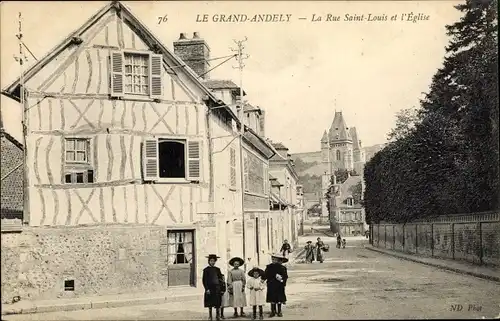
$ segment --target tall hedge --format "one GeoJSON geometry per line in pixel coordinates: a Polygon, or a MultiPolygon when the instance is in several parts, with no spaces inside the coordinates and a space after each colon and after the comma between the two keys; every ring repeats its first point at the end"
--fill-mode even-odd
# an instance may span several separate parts
{"type": "Polygon", "coordinates": [[[499,208],[499,184],[498,101],[497,0],[475,0],[455,7],[464,13],[460,21],[446,28],[451,39],[443,66],[434,76],[429,91],[421,102],[417,121],[394,140],[367,163],[364,170],[366,186],[364,196],[367,223],[376,223],[382,220],[393,222],[406,222],[430,216],[494,210],[499,208]]]}

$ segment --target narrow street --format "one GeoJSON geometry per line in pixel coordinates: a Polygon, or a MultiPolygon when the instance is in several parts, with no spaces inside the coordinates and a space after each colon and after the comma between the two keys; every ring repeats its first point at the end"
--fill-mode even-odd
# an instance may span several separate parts
{"type": "MultiPolygon", "coordinates": [[[[421,264],[402,260],[364,249],[367,240],[362,238],[349,238],[346,249],[335,249],[334,238],[322,237],[330,246],[330,250],[323,265],[316,262],[312,264],[297,263],[289,267],[289,282],[287,288],[288,303],[283,309],[285,320],[336,319],[421,319],[429,318],[474,319],[497,317],[500,313],[500,288],[497,283],[469,276],[441,270],[421,264]],[[463,305],[462,311],[452,311],[452,305],[463,305]]],[[[3,320],[109,320],[113,319],[140,320],[154,319],[171,320],[207,320],[207,314],[198,300],[189,302],[119,308],[22,315],[5,316],[3,320]]],[[[317,236],[301,237],[302,243],[308,239],[315,240],[317,236]]],[[[226,312],[226,319],[232,319],[232,312],[230,308],[226,312]]],[[[250,319],[251,308],[246,308],[247,318],[250,319]]],[[[265,312],[269,311],[269,307],[265,306],[265,312]]]]}

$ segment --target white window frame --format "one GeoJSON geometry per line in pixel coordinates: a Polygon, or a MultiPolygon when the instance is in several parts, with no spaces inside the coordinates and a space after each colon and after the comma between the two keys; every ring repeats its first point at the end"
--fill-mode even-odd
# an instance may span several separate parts
{"type": "Polygon", "coordinates": [[[96,178],[95,165],[93,161],[94,156],[92,147],[93,139],[87,136],[68,136],[64,137],[63,146],[61,146],[64,161],[62,165],[64,169],[63,170],[64,175],[61,178],[63,184],[68,185],[91,184],[96,183],[96,178]],[[85,141],[86,149],[86,161],[76,161],[76,153],[77,152],[76,145],[77,141],[85,141]],[[67,141],[71,140],[75,142],[75,150],[71,150],[75,152],[75,161],[67,161],[67,141]],[[88,182],[88,173],[89,169],[93,171],[92,182],[88,182]],[[76,178],[78,174],[83,174],[83,181],[78,183],[76,178]],[[72,181],[67,183],[66,179],[66,175],[71,175],[72,181]]]}
{"type": "MultiPolygon", "coordinates": [[[[141,53],[126,51],[123,52],[124,58],[124,67],[123,71],[124,77],[124,94],[128,96],[129,95],[133,95],[144,96],[149,97],[151,92],[151,57],[148,52],[144,53],[141,53]],[[148,89],[146,93],[142,93],[142,80],[140,83],[140,92],[134,92],[135,85],[134,80],[134,76],[143,77],[142,71],[137,76],[134,72],[134,66],[133,61],[131,65],[132,69],[130,75],[126,70],[127,62],[126,64],[127,56],[130,56],[132,61],[134,57],[144,57],[146,62],[147,70],[147,80],[146,84],[148,89]],[[128,75],[132,77],[131,84],[132,90],[127,92],[127,84],[126,80],[128,75]]],[[[143,65],[140,65],[142,70],[143,65]]]]}
{"type": "MultiPolygon", "coordinates": [[[[200,182],[202,179],[202,162],[203,158],[202,151],[202,141],[201,139],[186,137],[159,136],[157,137],[151,137],[147,138],[143,141],[142,156],[143,180],[158,183],[185,183],[200,182]],[[160,167],[159,144],[163,141],[167,141],[181,143],[184,145],[184,160],[185,174],[183,178],[170,178],[160,177],[160,167]],[[148,176],[147,173],[146,163],[148,158],[145,150],[147,141],[152,141],[156,141],[156,176],[148,176]],[[191,161],[198,161],[199,171],[199,177],[191,177],[189,165],[191,161]],[[190,157],[189,144],[192,143],[198,143],[199,158],[194,158],[190,157]]],[[[152,160],[155,157],[151,157],[152,160]]]]}
{"type": "Polygon", "coordinates": [[[163,80],[164,73],[163,56],[160,54],[154,54],[153,52],[146,50],[114,50],[110,52],[110,96],[116,98],[126,98],[144,100],[156,100],[162,98],[164,90],[164,78],[163,80]],[[140,55],[149,56],[148,78],[149,82],[148,90],[148,94],[138,93],[131,93],[125,92],[125,55],[140,55]]]}

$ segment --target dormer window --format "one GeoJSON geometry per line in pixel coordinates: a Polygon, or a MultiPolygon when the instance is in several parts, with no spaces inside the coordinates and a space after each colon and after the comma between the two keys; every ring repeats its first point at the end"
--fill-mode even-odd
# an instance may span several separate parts
{"type": "Polygon", "coordinates": [[[353,206],[354,204],[354,199],[352,197],[348,197],[346,200],[347,206],[353,206]]]}

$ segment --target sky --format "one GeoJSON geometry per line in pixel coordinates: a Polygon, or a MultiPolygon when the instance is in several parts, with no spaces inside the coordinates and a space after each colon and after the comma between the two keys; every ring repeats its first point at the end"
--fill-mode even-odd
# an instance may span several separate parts
{"type": "MultiPolygon", "coordinates": [[[[454,7],[459,1],[421,1],[225,1],[213,2],[123,1],[169,49],[173,49],[173,43],[182,31],[190,37],[198,31],[211,47],[211,59],[232,54],[231,47],[235,48],[234,41],[248,37],[244,50],[248,56],[243,73],[243,86],[249,102],[266,110],[266,136],[287,146],[290,153],[318,151],[323,131],[330,127],[335,111],[342,111],[348,126],[357,128],[359,139],[367,146],[386,142],[386,135],[395,124],[395,114],[401,109],[414,107],[428,90],[433,75],[442,64],[446,46],[449,40],[444,27],[460,19],[460,13],[454,7]],[[214,22],[213,17],[223,14],[245,14],[250,17],[255,14],[291,14],[290,22],[246,23],[214,22]],[[386,15],[389,21],[345,21],[346,15],[386,15]],[[426,16],[430,19],[414,22],[400,20],[403,13],[426,16]],[[311,21],[313,14],[325,18],[327,14],[340,17],[340,21],[311,21]],[[197,22],[197,15],[209,14],[209,22],[197,22]],[[390,17],[396,14],[399,20],[390,22],[390,17]],[[158,23],[159,17],[165,17],[166,22],[158,23]]],[[[2,90],[19,76],[19,66],[13,57],[19,51],[16,36],[18,25],[18,12],[22,12],[24,42],[38,59],[42,57],[107,3],[105,2],[40,2],[2,1],[0,5],[0,51],[1,83],[2,90]]],[[[21,141],[21,115],[18,104],[2,95],[1,104],[5,129],[21,141]]],[[[236,61],[232,60],[210,72],[211,79],[231,79],[239,84],[239,71],[234,68],[236,61]]],[[[35,59],[29,59],[28,64],[33,64],[35,59]]],[[[213,66],[223,61],[212,61],[213,66]]]]}

